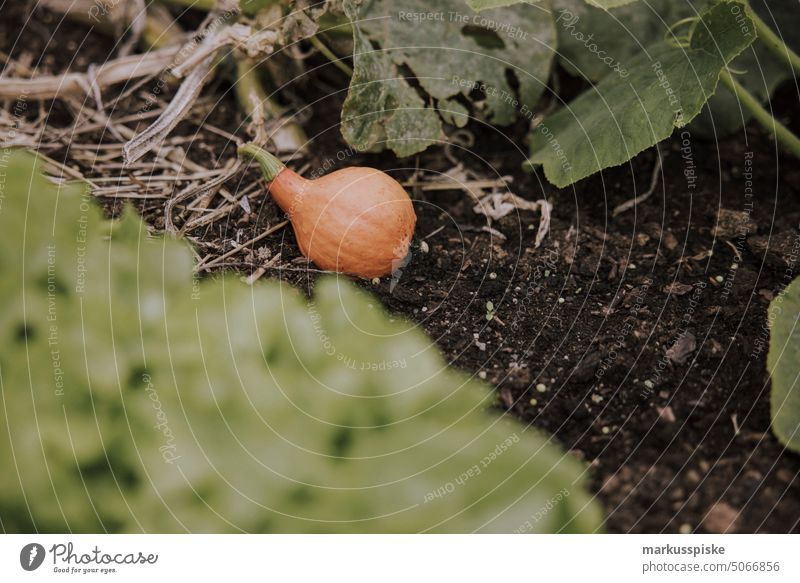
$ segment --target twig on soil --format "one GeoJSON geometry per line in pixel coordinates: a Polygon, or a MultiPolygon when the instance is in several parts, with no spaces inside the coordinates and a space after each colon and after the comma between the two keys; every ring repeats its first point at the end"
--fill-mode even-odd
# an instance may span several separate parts
{"type": "MultiPolygon", "coordinates": [[[[82,98],[90,91],[91,84],[86,73],[69,72],[61,75],[35,77],[28,79],[22,79],[0,76],[0,99],[16,99],[23,94],[29,99],[50,99],[67,96],[82,98]]],[[[170,65],[181,47],[168,47],[140,55],[133,55],[107,61],[97,67],[95,74],[97,85],[101,88],[128,81],[132,79],[160,73],[170,65]]]]}
{"type": "Polygon", "coordinates": [[[272,267],[281,260],[281,255],[282,254],[278,253],[255,271],[249,276],[244,280],[248,285],[252,285],[266,273],[266,271],[272,267]]]}
{"type": "Polygon", "coordinates": [[[166,137],[189,111],[196,100],[209,75],[214,58],[213,54],[202,62],[188,75],[171,101],[154,123],[137,136],[126,143],[123,149],[124,162],[127,164],[135,162],[159,143],[163,141],[166,137]]]}
{"type": "Polygon", "coordinates": [[[535,249],[539,247],[549,232],[553,205],[544,199],[529,201],[509,192],[494,193],[481,198],[473,208],[475,213],[484,215],[491,220],[498,220],[519,209],[540,212],[541,216],[539,226],[534,244],[535,249]]]}
{"type": "Polygon", "coordinates": [[[633,208],[649,199],[656,190],[662,166],[662,157],[660,149],[656,146],[657,156],[652,173],[650,183],[648,190],[644,193],[621,204],[614,208],[611,216],[615,217],[633,208]]]}
{"type": "Polygon", "coordinates": [[[182,191],[175,196],[169,199],[165,206],[165,227],[167,231],[173,232],[177,232],[173,221],[172,210],[177,203],[182,202],[191,198],[204,195],[210,192],[215,192],[219,190],[225,182],[238,173],[242,165],[241,159],[233,159],[233,163],[230,168],[226,168],[224,172],[215,178],[207,182],[202,182],[198,185],[193,184],[182,191]]]}
{"type": "Polygon", "coordinates": [[[484,189],[488,189],[503,188],[507,187],[508,178],[502,178],[497,180],[478,180],[463,182],[440,182],[408,181],[400,183],[405,187],[410,188],[418,188],[423,191],[444,191],[455,190],[484,189]]]}
{"type": "Polygon", "coordinates": [[[216,266],[229,258],[286,226],[290,221],[285,220],[272,227],[250,240],[238,246],[224,254],[212,260],[207,261],[208,258],[204,258],[195,268],[195,272],[206,271],[210,268],[216,266]]]}

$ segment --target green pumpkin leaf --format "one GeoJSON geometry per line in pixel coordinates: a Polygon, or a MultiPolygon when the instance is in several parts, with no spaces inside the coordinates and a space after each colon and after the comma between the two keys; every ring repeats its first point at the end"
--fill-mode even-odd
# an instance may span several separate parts
{"type": "Polygon", "coordinates": [[[520,3],[533,4],[537,3],[540,0],[466,0],[467,4],[475,11],[479,11],[496,8],[504,7],[520,3]]]}
{"type": "Polygon", "coordinates": [[[584,0],[594,6],[607,10],[615,8],[629,4],[638,0],[584,0]]]}
{"type": "Polygon", "coordinates": [[[468,10],[462,0],[444,0],[433,5],[422,0],[410,0],[399,5],[390,0],[373,0],[356,12],[352,2],[345,3],[355,30],[354,73],[342,115],[342,132],[347,142],[358,148],[379,149],[388,147],[401,156],[420,151],[439,139],[439,115],[418,95],[428,96],[432,104],[448,104],[442,118],[451,122],[452,103],[457,98],[472,103],[472,114],[496,125],[508,125],[518,118],[532,118],[535,105],[545,88],[552,61],[556,37],[548,2],[499,8],[478,13],[468,10]],[[420,87],[413,89],[397,70],[408,70],[420,87]],[[509,83],[508,74],[517,78],[518,90],[509,83]]]}
{"type": "Polygon", "coordinates": [[[721,70],[754,41],[755,35],[752,22],[746,14],[746,4],[741,0],[732,0],[714,3],[703,11],[693,30],[689,46],[685,48],[676,47],[664,41],[657,42],[628,64],[626,78],[615,74],[604,77],[595,87],[543,121],[532,134],[530,164],[543,166],[546,178],[558,187],[564,187],[603,169],[624,163],[642,151],[669,137],[676,127],[682,127],[698,115],[709,98],[715,93],[721,70]]]}
{"type": "MultiPolygon", "coordinates": [[[[746,50],[730,64],[730,69],[735,72],[737,81],[752,95],[762,103],[766,103],[780,84],[792,78],[791,69],[774,55],[759,39],[750,48],[746,50]]],[[[692,133],[711,139],[728,136],[741,129],[752,117],[748,109],[742,108],[736,97],[726,87],[719,89],[709,101],[701,114],[690,124],[692,133]]],[[[767,23],[780,22],[782,40],[792,49],[796,51],[800,48],[800,12],[788,3],[769,3],[765,0],[751,0],[750,7],[767,23]]]]}
{"type": "MultiPolygon", "coordinates": [[[[400,157],[406,157],[422,151],[440,139],[442,134],[440,118],[433,109],[426,107],[423,100],[404,78],[400,77],[397,69],[386,52],[375,49],[356,24],[354,29],[354,70],[348,94],[343,106],[341,129],[343,136],[350,145],[361,151],[379,151],[387,148],[393,150],[400,157]]],[[[357,15],[351,3],[346,3],[348,15],[355,24],[357,15]]]]}
{"type": "Polygon", "coordinates": [[[142,220],[128,208],[120,220],[106,221],[82,187],[54,185],[42,177],[29,154],[18,151],[8,158],[0,218],[0,289],[4,301],[0,316],[0,417],[7,424],[0,436],[0,477],[0,515],[6,532],[361,532],[506,532],[523,528],[539,532],[589,532],[601,527],[599,508],[583,488],[583,465],[536,431],[490,411],[493,395],[486,386],[447,365],[432,340],[414,325],[386,314],[378,301],[343,278],[321,279],[310,301],[288,285],[263,281],[249,287],[235,274],[193,281],[191,252],[185,241],[151,236],[142,220]]]}
{"type": "Polygon", "coordinates": [[[559,59],[564,68],[595,83],[609,74],[623,78],[632,60],[643,52],[654,40],[663,38],[671,24],[685,17],[694,16],[705,0],[650,0],[646,3],[637,2],[609,10],[588,4],[585,0],[553,0],[553,11],[558,35],[559,59]]]}
{"type": "Polygon", "coordinates": [[[771,302],[769,310],[769,318],[771,331],[767,365],[772,379],[771,398],[772,430],[782,443],[794,451],[800,452],[800,369],[797,364],[800,360],[800,279],[795,279],[782,293],[771,302]]]}

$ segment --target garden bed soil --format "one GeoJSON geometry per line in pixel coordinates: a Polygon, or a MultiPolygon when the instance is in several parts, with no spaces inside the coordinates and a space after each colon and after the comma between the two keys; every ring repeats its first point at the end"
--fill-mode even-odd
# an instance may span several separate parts
{"type": "MultiPolygon", "coordinates": [[[[488,224],[465,191],[410,188],[418,215],[417,242],[412,258],[399,277],[358,283],[376,295],[390,311],[411,318],[432,336],[450,362],[496,387],[498,410],[550,435],[586,463],[591,487],[606,509],[605,529],[612,532],[797,532],[800,528],[800,456],[786,451],[770,432],[769,379],[766,369],[767,307],[796,273],[791,249],[800,234],[800,166],[795,158],[776,152],[773,141],[757,126],[717,143],[679,132],[661,146],[663,168],[654,195],[634,209],[613,217],[611,209],[648,189],[657,155],[655,149],[562,191],[551,187],[540,176],[523,173],[525,124],[497,131],[475,124],[467,127],[476,139],[473,147],[434,148],[409,160],[348,152],[336,126],[346,79],[330,66],[311,81],[304,79],[290,90],[315,107],[305,129],[313,141],[307,169],[363,164],[382,168],[401,180],[429,181],[459,164],[486,179],[511,176],[510,190],[531,201],[546,197],[554,206],[550,233],[540,248],[533,247],[539,215],[524,210],[488,224]],[[492,318],[487,320],[487,301],[493,305],[492,318]]],[[[84,70],[90,62],[103,62],[113,50],[112,43],[83,27],[38,10],[29,18],[23,3],[1,9],[0,46],[15,59],[43,55],[39,66],[50,71],[84,70]]],[[[252,213],[238,209],[223,220],[188,235],[204,243],[203,254],[229,251],[231,240],[248,240],[282,218],[268,198],[251,199],[252,213]]],[[[287,280],[310,292],[319,274],[302,261],[290,230],[284,229],[257,244],[283,260],[262,277],[287,280]]],[[[204,121],[246,138],[231,87],[217,81],[203,92],[213,97],[204,121]]],[[[235,156],[233,144],[186,122],[177,131],[198,136],[189,149],[196,162],[214,167],[235,156]]],[[[800,128],[795,87],[782,87],[773,103],[796,131],[800,128]]],[[[222,266],[249,275],[261,266],[258,251],[234,256],[222,266]]],[[[137,205],[156,230],[163,228],[163,201],[137,205]]],[[[51,124],[69,127],[71,113],[58,102],[46,104],[51,124]]],[[[121,117],[140,106],[133,97],[111,115],[121,117]]],[[[58,160],[68,159],[67,143],[48,155],[58,160]]],[[[104,202],[111,216],[120,212],[123,202],[104,202]]],[[[239,179],[248,184],[259,177],[251,170],[239,179]]]]}

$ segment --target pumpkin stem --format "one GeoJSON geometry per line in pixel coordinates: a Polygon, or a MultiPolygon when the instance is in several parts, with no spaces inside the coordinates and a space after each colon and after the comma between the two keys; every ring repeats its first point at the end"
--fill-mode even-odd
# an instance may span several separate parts
{"type": "Polygon", "coordinates": [[[287,167],[276,157],[256,144],[251,142],[244,145],[238,148],[238,154],[254,160],[258,163],[267,182],[272,182],[277,176],[282,171],[287,167]]]}

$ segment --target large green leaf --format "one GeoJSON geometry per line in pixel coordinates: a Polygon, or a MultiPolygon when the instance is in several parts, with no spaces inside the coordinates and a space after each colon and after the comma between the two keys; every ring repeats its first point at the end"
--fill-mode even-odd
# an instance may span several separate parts
{"type": "MultiPolygon", "coordinates": [[[[583,0],[554,0],[553,5],[557,28],[560,62],[569,71],[596,82],[608,75],[626,71],[631,60],[638,55],[655,39],[664,37],[672,24],[682,19],[695,16],[707,2],[703,0],[652,0],[630,4],[610,10],[590,6],[583,0]]],[[[757,40],[730,64],[731,69],[737,72],[737,80],[752,94],[764,103],[779,85],[791,76],[791,71],[757,40]]],[[[690,126],[693,134],[710,138],[728,135],[739,129],[750,117],[749,112],[741,107],[734,96],[725,88],[719,88],[690,126]]],[[[768,22],[775,20],[781,24],[781,34],[790,46],[795,46],[800,25],[800,12],[785,3],[767,5],[766,0],[758,0],[749,4],[768,22]]],[[[675,32],[680,35],[685,29],[678,27],[675,32]]]]}
{"type": "MultiPolygon", "coordinates": [[[[736,72],[736,79],[746,90],[763,103],[767,102],[779,85],[792,78],[791,69],[775,55],[758,39],[751,47],[746,50],[730,64],[730,69],[736,72]]],[[[741,128],[751,117],[749,110],[743,108],[734,95],[726,88],[720,88],[709,101],[701,114],[692,122],[691,132],[704,137],[715,138],[732,134],[741,128]]],[[[795,51],[800,50],[800,10],[789,2],[767,2],[767,0],[751,0],[750,6],[768,25],[773,26],[776,22],[780,27],[777,31],[785,43],[795,51]]]]}
{"type": "MultiPolygon", "coordinates": [[[[401,77],[387,52],[374,49],[364,33],[354,25],[354,70],[348,94],[343,106],[341,130],[344,137],[350,145],[361,151],[391,149],[400,157],[410,156],[423,150],[440,140],[442,133],[440,118],[436,111],[428,107],[407,80],[401,77]]],[[[348,15],[355,24],[358,18],[351,3],[345,3],[348,15]]]]}
{"type": "Polygon", "coordinates": [[[630,4],[639,0],[583,0],[590,4],[606,10],[630,4]]]}
{"type": "Polygon", "coordinates": [[[586,0],[553,0],[553,8],[557,31],[560,62],[569,71],[596,83],[605,76],[626,71],[634,58],[639,56],[654,41],[664,37],[670,25],[683,18],[696,15],[700,5],[705,4],[705,0],[651,0],[626,5],[610,10],[587,4],[586,0]]]}
{"type": "Polygon", "coordinates": [[[499,8],[521,3],[534,4],[540,0],[466,0],[467,4],[475,11],[480,11],[495,8],[499,8]]]}
{"type": "Polygon", "coordinates": [[[768,358],[768,368],[772,378],[771,399],[772,423],[773,431],[783,444],[800,453],[800,278],[793,281],[784,292],[772,301],[769,311],[769,318],[771,330],[768,358]]]}
{"type": "Polygon", "coordinates": [[[507,125],[519,117],[531,118],[536,104],[547,83],[555,44],[555,29],[548,1],[487,10],[479,13],[469,10],[462,0],[443,0],[433,5],[423,0],[408,0],[399,4],[391,0],[374,0],[364,4],[356,16],[351,1],[345,3],[355,25],[355,70],[342,116],[342,133],[349,143],[358,148],[389,147],[401,156],[420,151],[438,139],[431,113],[408,82],[398,78],[397,67],[412,73],[421,90],[444,110],[452,110],[458,99],[472,102],[472,113],[494,124],[507,125]],[[509,74],[517,79],[517,83],[509,82],[509,74]]]}
{"type": "Polygon", "coordinates": [[[0,290],[3,300],[0,321],[0,514],[4,531],[313,532],[511,531],[529,522],[536,531],[592,531],[600,525],[598,509],[581,486],[582,465],[533,430],[489,411],[492,394],[481,384],[447,366],[432,341],[416,327],[384,313],[379,303],[344,279],[321,280],[311,302],[291,287],[268,281],[249,286],[233,275],[198,282],[191,279],[192,256],[185,242],[150,236],[144,223],[129,209],[120,221],[105,221],[80,187],[56,187],[35,172],[31,155],[19,152],[8,158],[0,218],[0,290]]]}
{"type": "Polygon", "coordinates": [[[741,0],[715,2],[705,10],[694,26],[688,48],[681,48],[660,40],[631,61],[625,79],[616,74],[605,77],[593,88],[545,120],[532,134],[530,164],[543,165],[545,175],[550,182],[562,188],[605,168],[624,163],[645,149],[669,137],[676,127],[681,127],[697,116],[716,89],[721,70],[754,41],[753,23],[745,13],[745,3],[741,0]]]}

